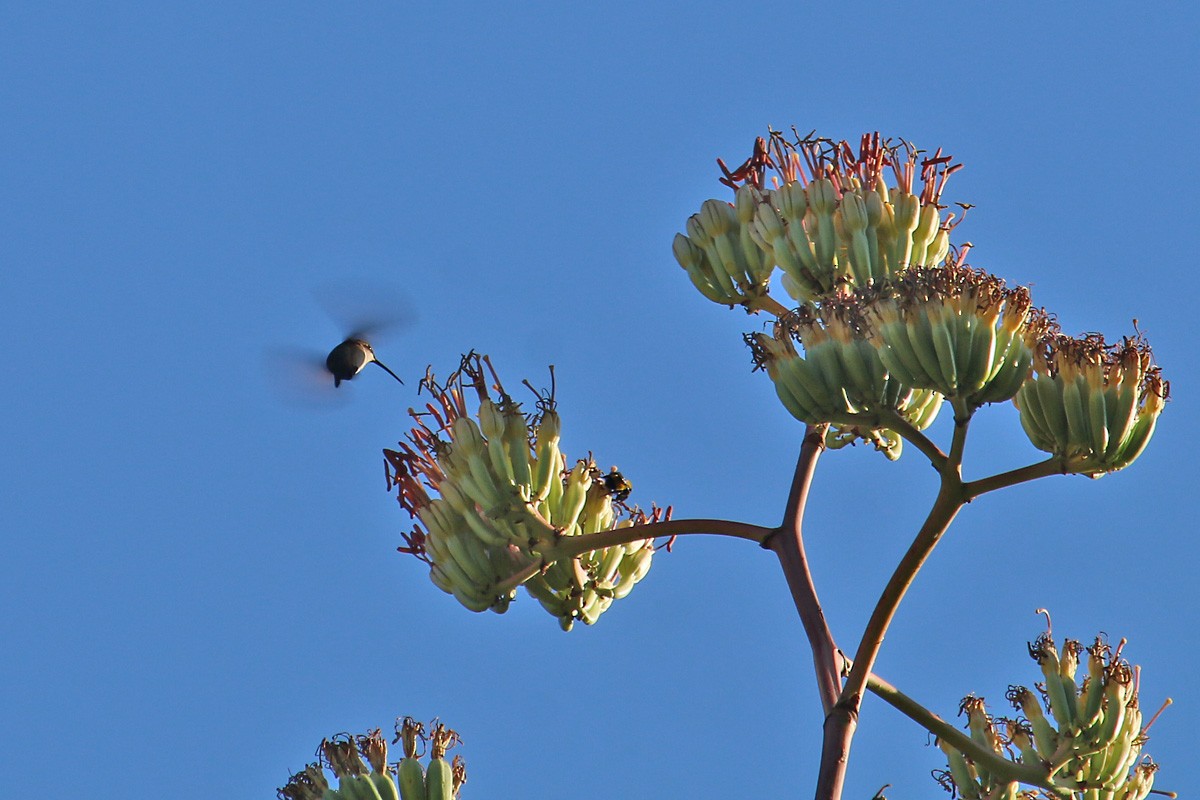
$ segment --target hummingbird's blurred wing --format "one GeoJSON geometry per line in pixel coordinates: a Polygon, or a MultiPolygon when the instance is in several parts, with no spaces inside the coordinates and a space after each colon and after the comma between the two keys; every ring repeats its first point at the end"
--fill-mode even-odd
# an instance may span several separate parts
{"type": "Polygon", "coordinates": [[[314,290],[314,297],[339,327],[339,331],[346,339],[362,339],[372,343],[382,335],[407,327],[415,321],[416,313],[411,303],[403,292],[393,286],[377,283],[347,281],[314,290]]]}
{"type": "Polygon", "coordinates": [[[351,393],[335,389],[333,376],[326,368],[326,354],[300,348],[287,348],[275,347],[267,350],[264,356],[264,370],[270,390],[284,403],[294,407],[323,410],[342,407],[348,402],[351,393]]]}

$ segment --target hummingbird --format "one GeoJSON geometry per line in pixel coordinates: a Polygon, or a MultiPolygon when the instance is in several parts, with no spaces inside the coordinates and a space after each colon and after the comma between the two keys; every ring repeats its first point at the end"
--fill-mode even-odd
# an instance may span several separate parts
{"type": "Polygon", "coordinates": [[[350,336],[330,351],[325,361],[325,369],[333,376],[335,387],[339,387],[341,382],[353,379],[369,363],[373,362],[402,384],[404,383],[393,371],[377,358],[370,343],[356,333],[350,336]]]}
{"type": "Polygon", "coordinates": [[[340,329],[340,342],[331,349],[284,346],[268,348],[265,361],[268,382],[279,399],[288,404],[303,407],[328,409],[343,405],[355,392],[336,390],[343,382],[354,379],[373,361],[400,384],[404,384],[403,379],[377,357],[372,342],[397,328],[410,326],[415,317],[405,295],[387,285],[342,283],[313,290],[314,297],[340,329]]]}

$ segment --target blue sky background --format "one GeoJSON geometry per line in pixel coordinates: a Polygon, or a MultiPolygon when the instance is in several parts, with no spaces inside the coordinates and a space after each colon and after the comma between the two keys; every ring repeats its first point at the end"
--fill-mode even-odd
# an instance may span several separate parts
{"type": "MultiPolygon", "coordinates": [[[[425,363],[447,372],[470,347],[490,352],[512,388],[556,364],[567,454],[619,465],[636,485],[632,501],[675,505],[677,515],[778,522],[801,432],[750,364],[739,335],[753,324],[702,299],[670,256],[671,238],[706,197],[723,196],[712,160],[739,161],[768,124],[848,138],[876,128],[964,160],[947,197],[977,204],[958,235],[975,243],[970,261],[1023,285],[1071,331],[1147,332],[1175,392],[1151,447],[1134,468],[1099,481],[1057,477],[982,498],[964,511],[901,609],[877,668],[883,676],[947,717],[970,691],[1002,711],[1005,686],[1038,677],[1023,648],[1043,627],[1035,607],[1051,607],[1058,635],[1128,637],[1149,713],[1169,694],[1177,703],[1152,729],[1161,789],[1198,789],[1195,566],[1196,420],[1197,18],[1179,5],[1090,4],[1080,13],[1030,3],[987,5],[628,3],[218,3],[9,3],[0,10],[0,323],[9,363],[0,433],[4,518],[0,564],[0,794],[19,798],[75,782],[91,797],[268,798],[325,735],[438,714],[462,732],[471,776],[463,798],[807,797],[813,782],[821,726],[808,653],[775,558],[741,541],[693,538],[660,559],[645,582],[593,627],[566,634],[529,598],[503,616],[470,614],[431,585],[421,564],[393,552],[406,520],[384,488],[380,450],[399,439],[425,363]],[[395,287],[417,312],[413,323],[377,348],[410,389],[374,371],[344,389],[353,401],[331,413],[284,404],[270,388],[263,360],[278,347],[330,348],[344,331],[312,297],[328,284],[395,287]]],[[[822,460],[808,523],[808,544],[826,610],[842,648],[852,649],[881,586],[933,499],[934,475],[913,450],[895,465],[859,447],[822,460]]],[[[862,800],[887,782],[891,798],[940,797],[927,773],[944,763],[923,732],[879,702],[867,699],[845,796],[862,800]]],[[[1008,405],[979,415],[966,469],[974,478],[1038,459],[1008,405]]]]}

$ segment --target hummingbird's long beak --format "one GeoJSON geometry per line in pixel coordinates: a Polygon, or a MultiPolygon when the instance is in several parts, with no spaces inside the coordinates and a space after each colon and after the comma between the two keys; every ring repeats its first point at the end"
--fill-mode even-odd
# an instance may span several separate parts
{"type": "Polygon", "coordinates": [[[393,371],[384,364],[377,358],[372,358],[373,362],[383,369],[400,383],[404,384],[403,380],[398,377],[393,371]]]}

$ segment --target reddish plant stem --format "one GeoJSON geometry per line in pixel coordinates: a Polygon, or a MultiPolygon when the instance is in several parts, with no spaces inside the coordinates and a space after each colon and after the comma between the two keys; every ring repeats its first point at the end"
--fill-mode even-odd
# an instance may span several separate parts
{"type": "Polygon", "coordinates": [[[627,544],[644,539],[700,534],[721,535],[762,543],[772,533],[771,529],[747,523],[717,519],[677,519],[619,528],[596,533],[559,537],[551,547],[539,552],[549,561],[565,557],[575,557],[585,553],[620,544],[627,544]]]}
{"type": "Polygon", "coordinates": [[[772,550],[779,559],[811,648],[819,695],[824,713],[829,714],[840,692],[840,667],[837,649],[819,602],[807,560],[802,535],[802,520],[817,461],[824,450],[825,424],[806,428],[782,523],[763,544],[764,548],[772,550]]]}

